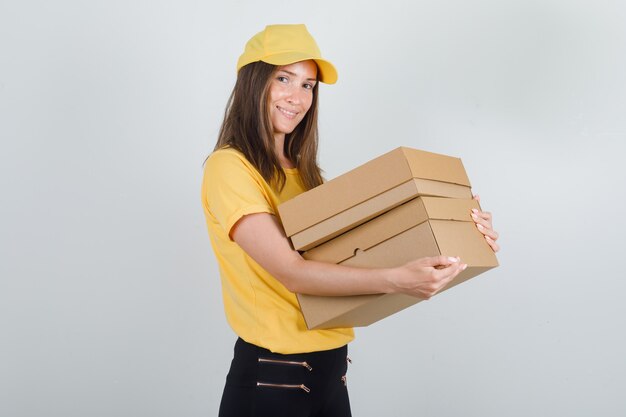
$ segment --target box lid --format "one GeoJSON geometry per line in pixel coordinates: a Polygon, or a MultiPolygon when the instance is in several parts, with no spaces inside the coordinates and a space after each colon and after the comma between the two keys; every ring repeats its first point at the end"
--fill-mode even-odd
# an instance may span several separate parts
{"type": "Polygon", "coordinates": [[[470,182],[460,159],[453,157],[404,147],[400,147],[368,162],[344,174],[290,200],[280,205],[278,209],[285,232],[289,237],[376,196],[413,179],[453,184],[470,187],[470,182]]]}
{"type": "Polygon", "coordinates": [[[367,227],[357,227],[348,232],[336,237],[332,240],[306,251],[303,255],[306,259],[318,260],[326,262],[339,263],[353,256],[359,251],[366,251],[372,247],[428,220],[446,220],[472,222],[471,209],[480,207],[476,200],[432,197],[418,197],[403,204],[367,222],[367,227]]]}

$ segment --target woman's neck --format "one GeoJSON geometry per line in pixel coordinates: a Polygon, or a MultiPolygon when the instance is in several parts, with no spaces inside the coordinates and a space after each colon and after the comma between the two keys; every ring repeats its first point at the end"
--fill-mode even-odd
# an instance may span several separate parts
{"type": "Polygon", "coordinates": [[[295,166],[292,161],[287,158],[284,152],[284,148],[285,136],[284,134],[274,134],[274,152],[280,163],[283,168],[294,168],[295,166]]]}

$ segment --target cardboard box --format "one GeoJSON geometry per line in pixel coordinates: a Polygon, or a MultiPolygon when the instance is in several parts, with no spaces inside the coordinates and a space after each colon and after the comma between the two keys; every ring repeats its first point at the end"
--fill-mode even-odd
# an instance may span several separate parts
{"type": "MultiPolygon", "coordinates": [[[[461,257],[462,262],[469,264],[467,269],[457,276],[445,289],[450,288],[498,265],[496,256],[473,221],[470,214],[472,208],[480,208],[476,200],[427,197],[420,197],[409,201],[323,244],[305,252],[303,256],[307,259],[361,267],[395,267],[421,257],[443,255],[461,257]]],[[[314,296],[297,294],[308,329],[366,326],[416,303],[422,300],[403,294],[385,294],[333,297],[314,296]]]]}
{"type": "Polygon", "coordinates": [[[460,159],[453,157],[401,147],[370,161],[279,206],[279,214],[286,233],[296,250],[307,250],[331,239],[403,203],[421,195],[472,199],[470,183],[460,159]]]}

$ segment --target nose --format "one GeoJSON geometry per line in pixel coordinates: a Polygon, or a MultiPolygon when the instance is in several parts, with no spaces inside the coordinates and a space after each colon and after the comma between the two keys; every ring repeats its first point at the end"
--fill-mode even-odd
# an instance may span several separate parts
{"type": "Polygon", "coordinates": [[[296,105],[300,104],[302,101],[302,96],[304,92],[299,88],[295,87],[291,87],[288,92],[287,101],[289,104],[296,105]]]}

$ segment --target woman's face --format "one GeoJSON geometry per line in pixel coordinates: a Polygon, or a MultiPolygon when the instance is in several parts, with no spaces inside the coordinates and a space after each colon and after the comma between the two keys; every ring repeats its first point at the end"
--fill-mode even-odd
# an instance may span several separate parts
{"type": "Polygon", "coordinates": [[[311,106],[313,97],[313,88],[317,81],[317,67],[313,60],[307,60],[279,67],[273,76],[270,86],[269,93],[269,111],[275,137],[291,133],[302,120],[311,106]]]}

